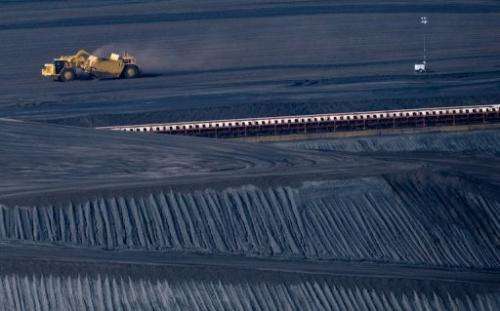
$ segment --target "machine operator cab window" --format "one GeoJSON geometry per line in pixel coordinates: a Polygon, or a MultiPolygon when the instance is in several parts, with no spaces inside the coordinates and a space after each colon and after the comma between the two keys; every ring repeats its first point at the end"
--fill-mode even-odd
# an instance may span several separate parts
{"type": "Polygon", "coordinates": [[[60,73],[61,70],[65,67],[66,61],[58,60],[56,60],[54,61],[55,71],[57,74],[60,73]]]}

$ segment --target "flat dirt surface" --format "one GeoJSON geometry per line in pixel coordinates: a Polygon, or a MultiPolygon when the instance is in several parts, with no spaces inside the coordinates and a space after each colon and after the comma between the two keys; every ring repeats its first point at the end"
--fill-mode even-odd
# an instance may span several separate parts
{"type": "Polygon", "coordinates": [[[2,63],[0,74],[0,116],[11,116],[87,126],[165,121],[299,114],[340,111],[353,111],[423,106],[457,105],[465,103],[498,102],[500,80],[500,5],[495,1],[388,1],[376,3],[372,1],[307,1],[273,2],[221,1],[206,3],[190,1],[135,1],[127,3],[111,1],[73,1],[62,3],[17,2],[0,4],[0,31],[2,63]],[[136,55],[145,76],[129,81],[118,80],[80,81],[64,84],[42,79],[39,67],[62,54],[74,54],[80,47],[104,56],[113,51],[127,51],[136,55]],[[424,75],[413,74],[413,64],[422,60],[423,34],[427,36],[430,72],[424,75]],[[418,23],[421,15],[428,16],[430,23],[424,27],[418,23]]]}

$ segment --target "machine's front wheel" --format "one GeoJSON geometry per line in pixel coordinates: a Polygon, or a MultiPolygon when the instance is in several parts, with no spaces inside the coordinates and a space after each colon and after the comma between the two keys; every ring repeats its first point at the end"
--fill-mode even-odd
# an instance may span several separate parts
{"type": "Polygon", "coordinates": [[[122,75],[123,78],[128,79],[137,77],[139,74],[139,70],[137,66],[133,65],[127,65],[124,69],[122,75]]]}
{"type": "Polygon", "coordinates": [[[60,81],[65,82],[71,81],[75,79],[76,77],[76,75],[74,71],[70,69],[64,69],[60,74],[60,81]]]}

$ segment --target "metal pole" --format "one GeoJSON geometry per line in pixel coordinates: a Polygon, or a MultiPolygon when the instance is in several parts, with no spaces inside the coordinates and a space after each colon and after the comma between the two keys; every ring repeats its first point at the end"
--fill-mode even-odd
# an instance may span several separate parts
{"type": "Polygon", "coordinates": [[[426,50],[427,52],[426,43],[426,38],[425,29],[424,31],[424,48],[423,63],[426,64],[427,57],[426,52],[427,54],[426,50]]]}
{"type": "Polygon", "coordinates": [[[423,48],[423,64],[426,65],[427,57],[427,45],[426,40],[427,42],[426,29],[426,25],[428,24],[428,20],[426,16],[422,16],[421,18],[420,16],[420,22],[423,26],[423,39],[424,43],[423,48]]]}

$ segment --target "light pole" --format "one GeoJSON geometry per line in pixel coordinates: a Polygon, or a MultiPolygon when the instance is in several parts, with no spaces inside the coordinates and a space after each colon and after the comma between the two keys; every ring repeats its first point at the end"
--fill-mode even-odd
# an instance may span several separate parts
{"type": "Polygon", "coordinates": [[[426,42],[427,40],[426,36],[425,25],[429,24],[428,23],[428,20],[426,16],[422,16],[424,17],[420,17],[420,23],[424,25],[423,36],[424,43],[423,48],[424,53],[423,54],[423,63],[426,64],[427,56],[427,46],[426,42]]]}
{"type": "Polygon", "coordinates": [[[426,16],[422,16],[419,20],[420,24],[424,25],[423,36],[423,59],[422,63],[417,63],[414,68],[415,72],[423,73],[427,71],[427,38],[426,34],[425,27],[428,23],[428,19],[426,16]]]}

